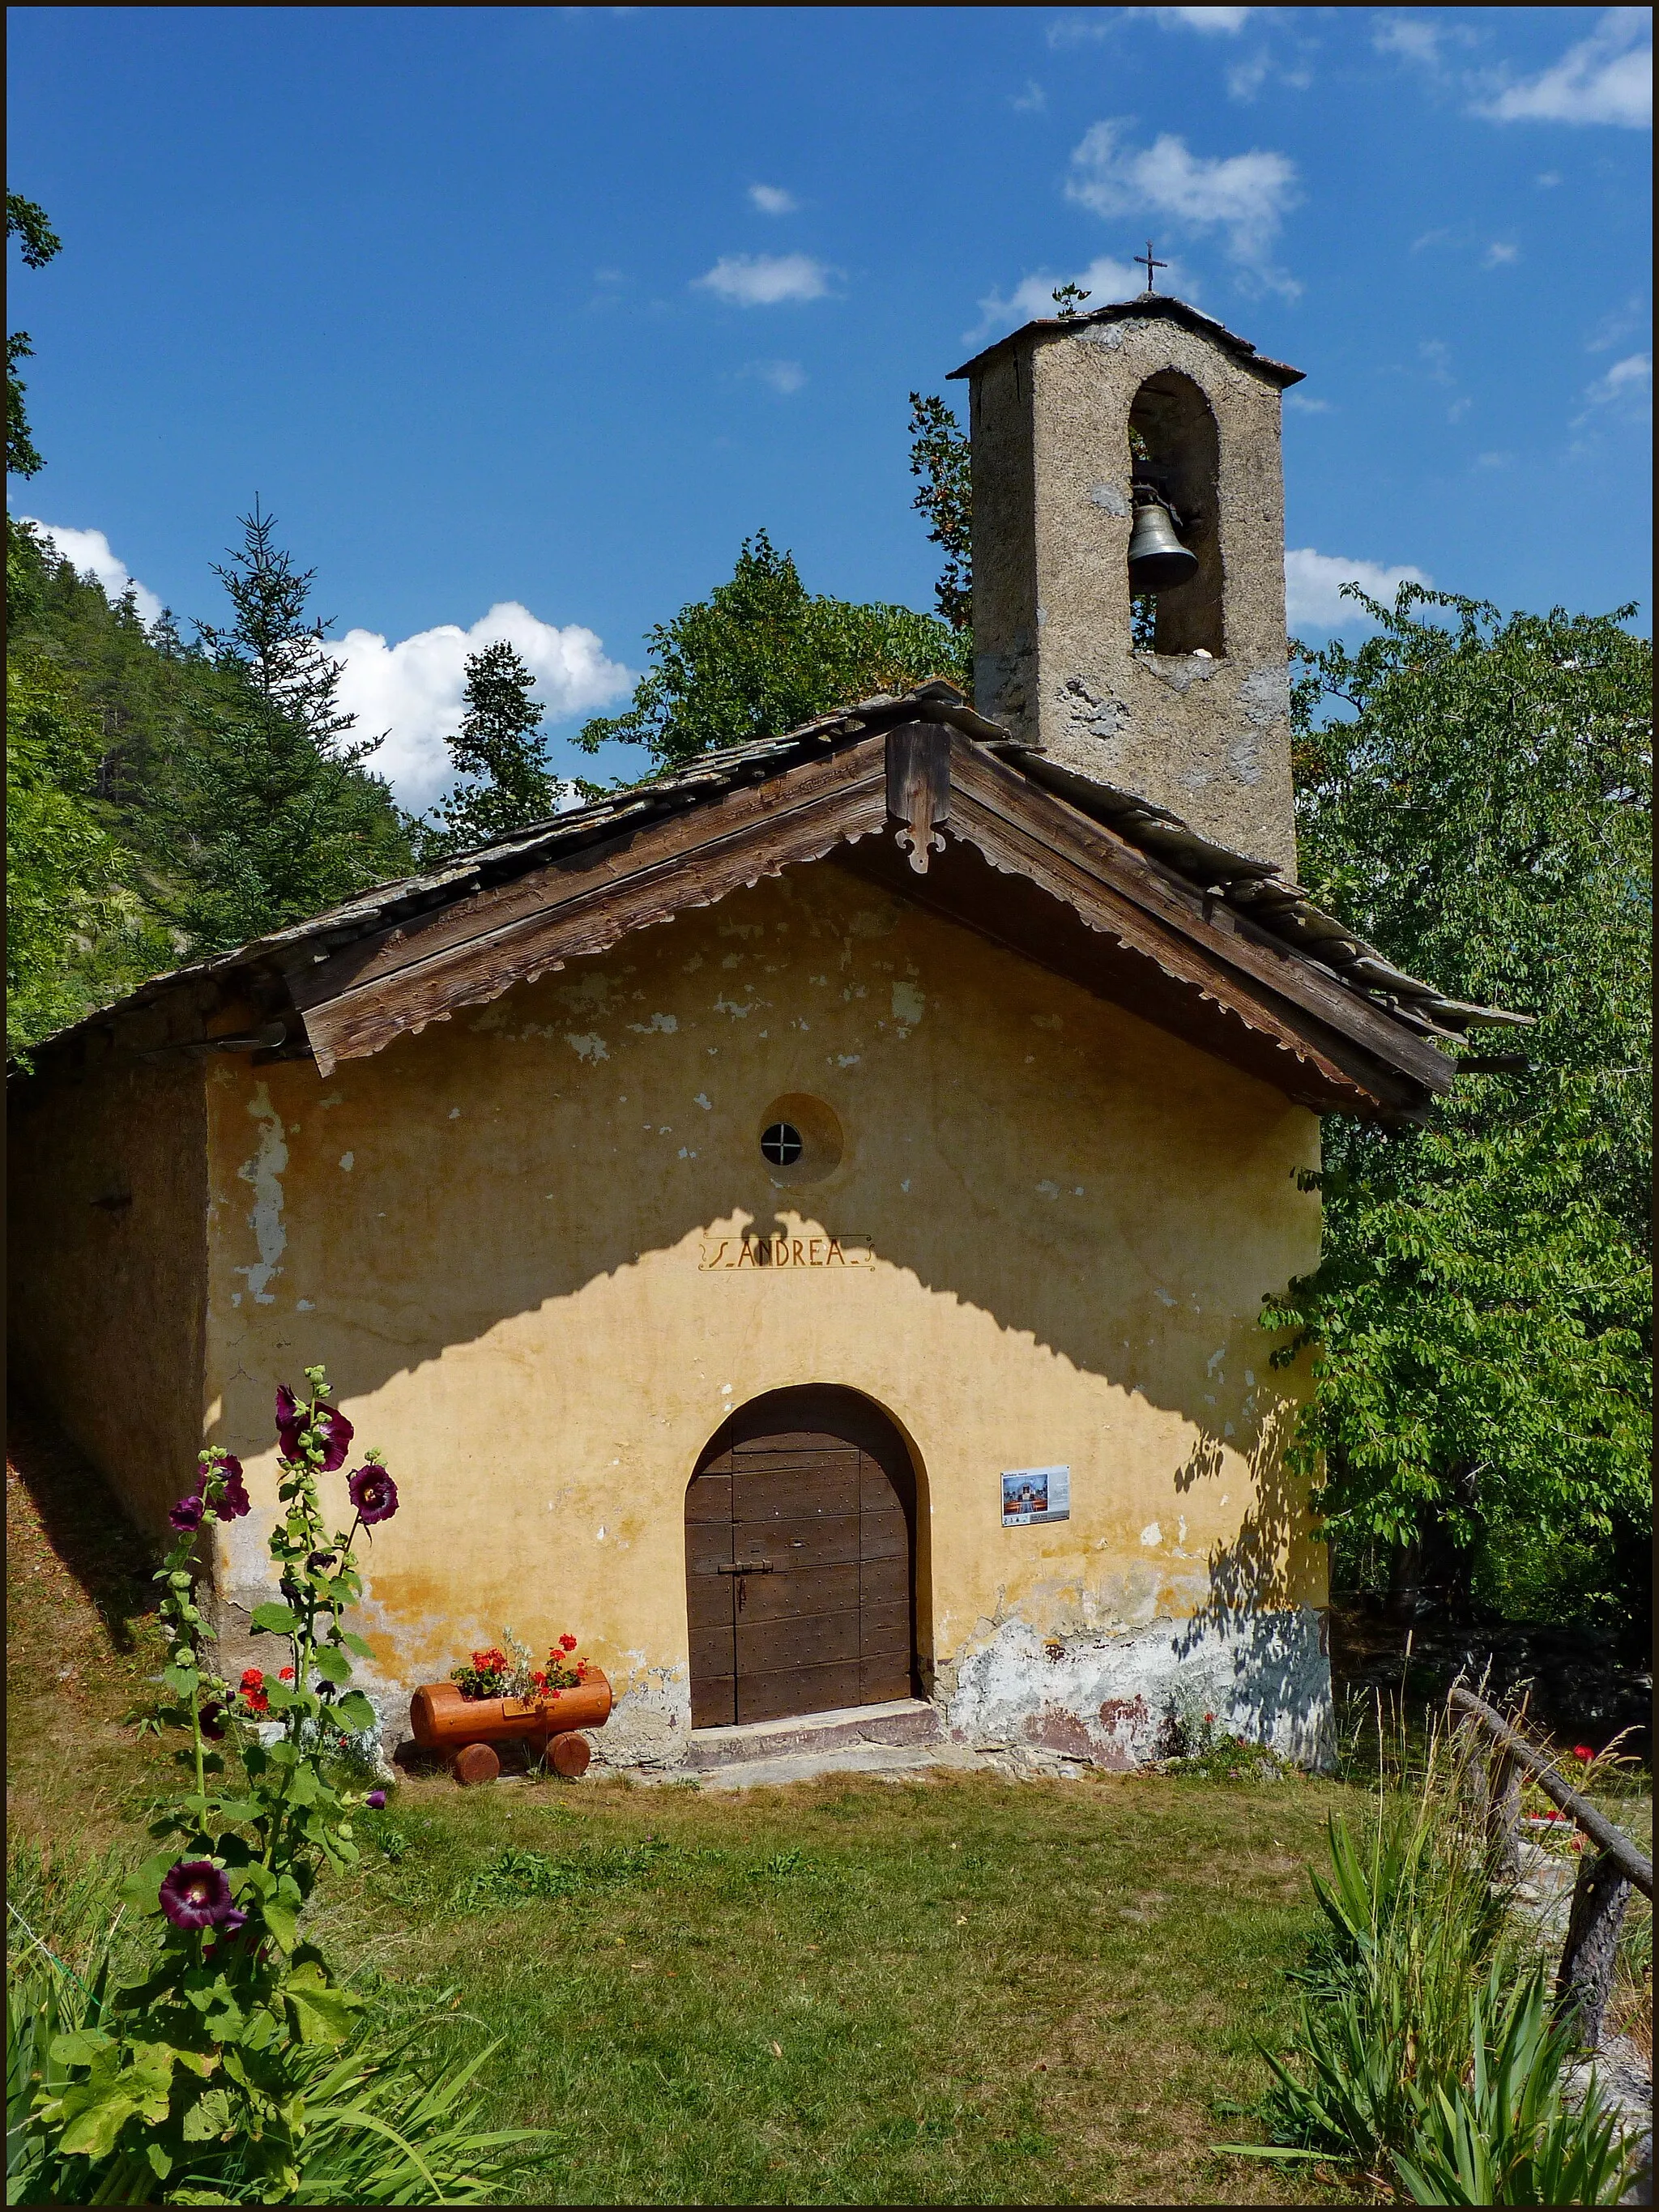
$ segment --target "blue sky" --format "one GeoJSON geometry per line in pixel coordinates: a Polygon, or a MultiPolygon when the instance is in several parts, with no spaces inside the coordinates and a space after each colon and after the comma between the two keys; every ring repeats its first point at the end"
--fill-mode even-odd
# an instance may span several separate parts
{"type": "Polygon", "coordinates": [[[741,538],[761,525],[795,552],[810,589],[931,606],[935,556],[908,504],[907,392],[947,390],[945,373],[1073,277],[1114,297],[1150,233],[1170,268],[1158,280],[1309,375],[1287,404],[1285,461],[1293,626],[1318,635],[1340,573],[1417,572],[1507,606],[1649,605],[1650,15],[1637,9],[122,9],[33,7],[11,15],[9,184],[48,208],[65,250],[44,272],[13,271],[11,320],[31,332],[30,416],[48,467],[10,495],[81,560],[127,573],[185,617],[221,617],[210,568],[258,492],[337,619],[352,704],[392,736],[381,758],[412,802],[434,794],[468,648],[507,634],[532,662],[560,736],[624,691],[650,626],[729,573],[741,538]]]}

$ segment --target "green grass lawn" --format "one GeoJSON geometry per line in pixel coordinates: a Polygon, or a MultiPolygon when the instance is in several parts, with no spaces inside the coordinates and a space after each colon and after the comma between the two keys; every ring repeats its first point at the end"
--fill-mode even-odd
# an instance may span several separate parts
{"type": "Polygon", "coordinates": [[[409,1995],[453,1990],[458,2045],[483,2031],[508,2039],[490,2068],[494,2112],[553,2131],[550,2160],[526,2177],[525,2198],[584,2203],[1119,2203],[1277,2201],[1312,2185],[1209,2149],[1251,2129],[1235,2112],[1266,2086],[1254,2038],[1276,2039],[1289,2014],[1284,1973],[1310,1927],[1307,1869],[1339,1789],[1310,1782],[1218,1786],[1147,1778],[1034,1784],[957,1776],[895,1784],[845,1779],[732,1796],[683,1788],[501,1784],[463,1793],[446,1778],[402,1787],[385,1814],[367,1816],[366,1871],[332,1887],[315,1930],[334,1952],[409,1995]]]}

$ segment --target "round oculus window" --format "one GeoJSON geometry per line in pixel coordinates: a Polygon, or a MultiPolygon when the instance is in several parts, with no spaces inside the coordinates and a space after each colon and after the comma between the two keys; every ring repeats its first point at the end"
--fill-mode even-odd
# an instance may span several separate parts
{"type": "Polygon", "coordinates": [[[801,1158],[804,1148],[802,1138],[798,1129],[788,1121],[780,1120],[768,1125],[761,1136],[761,1148],[763,1157],[774,1166],[788,1167],[795,1165],[801,1158]]]}
{"type": "Polygon", "coordinates": [[[758,1121],[758,1148],[770,1181],[778,1187],[817,1182],[834,1173],[842,1162],[845,1139],[837,1116],[823,1099],[804,1093],[788,1093],[774,1099],[758,1121]]]}

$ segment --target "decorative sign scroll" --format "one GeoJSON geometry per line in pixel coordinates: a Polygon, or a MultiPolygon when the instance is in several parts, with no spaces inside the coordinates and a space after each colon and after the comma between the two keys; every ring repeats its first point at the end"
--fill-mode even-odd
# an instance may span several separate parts
{"type": "Polygon", "coordinates": [[[745,1234],[727,1238],[703,1238],[699,1271],[785,1270],[868,1268],[873,1261],[868,1236],[792,1236],[745,1234]]]}
{"type": "Polygon", "coordinates": [[[1003,1527],[1007,1528],[1070,1519],[1070,1468],[1065,1465],[1004,1472],[1000,1475],[1003,1527]]]}

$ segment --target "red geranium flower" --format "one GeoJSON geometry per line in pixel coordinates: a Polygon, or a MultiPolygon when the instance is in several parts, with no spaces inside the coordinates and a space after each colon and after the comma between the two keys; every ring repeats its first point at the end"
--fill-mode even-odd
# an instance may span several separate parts
{"type": "Polygon", "coordinates": [[[265,1677],[262,1669],[251,1668],[244,1671],[240,1686],[245,1691],[251,1691],[263,1687],[265,1677]]]}
{"type": "Polygon", "coordinates": [[[1595,1754],[1590,1746],[1581,1744],[1573,1747],[1573,1756],[1581,1762],[1588,1764],[1592,1761],[1595,1754]]]}
{"type": "Polygon", "coordinates": [[[578,1641],[573,1635],[564,1634],[558,1639],[559,1648],[567,1652],[574,1650],[578,1641]]]}
{"type": "Polygon", "coordinates": [[[269,1698],[264,1689],[246,1690],[241,1693],[249,1711],[255,1714],[264,1714],[269,1711],[269,1698]]]}
{"type": "Polygon", "coordinates": [[[295,1669],[291,1667],[284,1667],[280,1671],[280,1675],[279,1679],[284,1681],[292,1681],[295,1678],[295,1669]]]}

